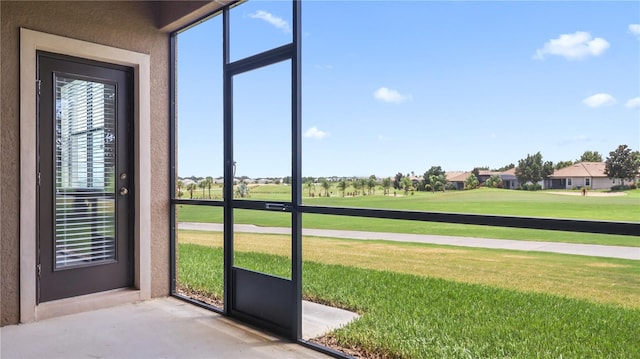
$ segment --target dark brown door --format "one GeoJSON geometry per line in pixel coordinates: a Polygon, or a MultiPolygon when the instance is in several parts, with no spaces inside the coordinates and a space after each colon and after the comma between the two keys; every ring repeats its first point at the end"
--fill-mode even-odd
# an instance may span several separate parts
{"type": "Polygon", "coordinates": [[[38,298],[41,302],[132,286],[132,222],[133,184],[131,160],[132,118],[132,71],[128,68],[39,52],[38,57],[39,100],[38,131],[38,287],[38,298]]]}

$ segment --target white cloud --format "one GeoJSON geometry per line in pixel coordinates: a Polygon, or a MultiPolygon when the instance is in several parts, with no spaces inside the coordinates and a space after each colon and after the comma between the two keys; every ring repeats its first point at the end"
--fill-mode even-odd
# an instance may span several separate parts
{"type": "Polygon", "coordinates": [[[616,99],[612,95],[605,93],[599,93],[583,99],[582,103],[589,107],[595,108],[599,107],[616,105],[616,99]]]}
{"type": "Polygon", "coordinates": [[[640,97],[634,97],[636,98],[629,99],[625,104],[626,107],[629,108],[640,108],[640,97]]]}
{"type": "Polygon", "coordinates": [[[315,126],[314,126],[310,128],[304,133],[304,137],[316,139],[320,140],[328,136],[330,134],[328,133],[320,130],[315,126]]]}
{"type": "Polygon", "coordinates": [[[604,38],[592,38],[591,34],[587,32],[578,31],[572,34],[562,34],[557,39],[552,39],[545,43],[543,48],[537,50],[534,59],[543,60],[546,55],[553,55],[562,56],[569,60],[578,60],[590,56],[600,56],[610,45],[604,38]]]}
{"type": "Polygon", "coordinates": [[[374,98],[380,101],[392,103],[401,103],[411,99],[411,95],[404,95],[395,90],[384,87],[377,89],[373,94],[374,98]]]}
{"type": "Polygon", "coordinates": [[[629,31],[633,34],[639,36],[640,36],[640,24],[630,24],[628,27],[629,31]]]}
{"type": "Polygon", "coordinates": [[[288,22],[283,19],[268,12],[261,10],[259,10],[254,13],[250,14],[249,13],[249,17],[256,19],[260,19],[287,33],[291,33],[291,28],[288,22]]]}

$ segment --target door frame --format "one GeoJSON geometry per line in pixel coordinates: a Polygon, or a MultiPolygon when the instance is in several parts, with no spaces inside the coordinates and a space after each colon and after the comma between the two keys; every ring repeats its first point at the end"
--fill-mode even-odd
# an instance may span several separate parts
{"type": "Polygon", "coordinates": [[[20,34],[20,235],[20,323],[31,322],[48,317],[126,302],[148,299],[151,297],[151,249],[150,236],[151,226],[150,203],[151,166],[150,153],[150,55],[21,28],[20,34]],[[134,71],[134,137],[133,141],[134,181],[134,221],[133,225],[134,241],[134,290],[124,294],[107,292],[49,302],[36,305],[37,229],[37,205],[36,201],[37,187],[36,163],[37,155],[37,114],[36,51],[39,50],[131,67],[134,71]]]}
{"type": "Polygon", "coordinates": [[[292,42],[231,62],[230,7],[223,8],[223,97],[224,151],[224,313],[228,315],[297,341],[302,337],[302,216],[301,125],[301,43],[302,39],[301,16],[301,1],[291,0],[292,20],[292,42]],[[235,200],[233,195],[234,169],[235,165],[233,136],[234,121],[233,82],[235,76],[284,62],[290,60],[290,104],[291,184],[292,191],[290,201],[271,201],[235,200]],[[277,209],[291,214],[291,278],[287,280],[271,275],[244,269],[234,265],[234,209],[246,209],[271,211],[270,205],[275,205],[277,209]],[[261,293],[260,300],[254,300],[256,291],[261,293]]]}
{"type": "MultiPolygon", "coordinates": [[[[38,201],[38,268],[37,302],[41,303],[116,289],[133,288],[133,235],[132,228],[133,200],[135,191],[131,156],[133,140],[133,72],[132,68],[39,51],[37,55],[40,90],[39,98],[38,143],[39,172],[38,201]],[[88,224],[82,228],[100,241],[110,238],[113,258],[58,266],[57,252],[58,238],[58,224],[69,225],[68,219],[81,217],[88,221],[98,220],[99,208],[104,208],[107,216],[113,216],[111,225],[88,224]],[[58,107],[52,103],[66,97],[64,89],[67,85],[76,90],[76,81],[81,81],[82,93],[91,91],[94,97],[92,104],[88,104],[89,98],[80,99],[78,94],[70,95],[69,100],[77,105],[85,105],[88,112],[98,102],[106,106],[109,100],[98,96],[108,88],[112,89],[113,109],[112,118],[106,112],[106,108],[94,110],[85,120],[67,118],[69,128],[64,126],[65,118],[55,119],[58,107]],[[86,178],[77,183],[58,183],[58,176],[67,170],[86,178]],[[115,157],[111,157],[113,168],[110,176],[107,154],[107,132],[114,136],[112,141],[115,157]],[[55,134],[59,125],[73,140],[67,144],[72,147],[57,148],[55,140],[64,140],[64,134],[55,134]],[[66,168],[64,158],[73,162],[80,158],[85,158],[88,167],[66,168]],[[66,204],[73,203],[73,212],[60,212],[58,207],[60,198],[66,204]],[[123,187],[129,191],[124,196],[117,191],[123,187]],[[103,153],[95,152],[95,148],[104,145],[103,153]],[[113,205],[113,212],[94,203],[106,206],[113,205]],[[71,154],[77,151],[87,156],[76,157],[71,154]],[[58,155],[62,156],[64,163],[58,163],[58,155]],[[100,138],[96,140],[95,135],[101,133],[100,138]],[[66,213],[60,219],[58,213],[66,213]]],[[[90,250],[93,260],[94,240],[82,250],[90,250]]]]}

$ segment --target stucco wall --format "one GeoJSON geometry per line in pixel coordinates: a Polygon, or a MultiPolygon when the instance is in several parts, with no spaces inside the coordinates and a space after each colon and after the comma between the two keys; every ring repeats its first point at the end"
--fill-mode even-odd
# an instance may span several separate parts
{"type": "Polygon", "coordinates": [[[605,178],[593,178],[592,181],[591,188],[594,189],[610,189],[613,185],[613,183],[611,179],[605,178]]]}
{"type": "Polygon", "coordinates": [[[169,258],[168,143],[169,89],[168,66],[169,43],[167,34],[156,30],[152,6],[146,2],[45,2],[4,1],[0,2],[1,30],[1,93],[2,103],[0,117],[0,149],[1,163],[0,191],[2,218],[0,244],[1,294],[1,325],[17,323],[19,319],[19,198],[20,191],[19,164],[19,27],[30,29],[149,54],[151,61],[151,194],[151,224],[152,296],[161,296],[169,294],[169,258]]]}

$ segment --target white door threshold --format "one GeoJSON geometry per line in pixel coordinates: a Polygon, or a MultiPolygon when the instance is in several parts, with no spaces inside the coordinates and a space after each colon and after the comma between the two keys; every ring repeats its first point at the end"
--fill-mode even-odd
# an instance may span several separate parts
{"type": "Polygon", "coordinates": [[[108,291],[68,298],[41,303],[36,306],[36,321],[62,316],[84,312],[107,308],[124,304],[137,302],[141,300],[140,291],[136,289],[123,288],[108,291]]]}

